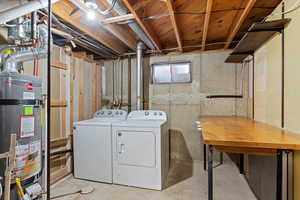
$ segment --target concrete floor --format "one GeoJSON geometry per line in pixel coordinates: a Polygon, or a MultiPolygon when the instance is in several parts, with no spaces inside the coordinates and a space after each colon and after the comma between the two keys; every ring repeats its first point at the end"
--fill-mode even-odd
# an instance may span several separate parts
{"type": "MultiPolygon", "coordinates": [[[[203,171],[203,166],[202,162],[197,161],[192,164],[186,163],[173,162],[172,168],[171,168],[167,183],[167,188],[162,191],[156,191],[131,187],[99,183],[76,179],[72,177],[69,177],[53,186],[51,192],[52,196],[75,192],[76,191],[87,186],[91,186],[95,189],[93,192],[87,195],[83,195],[77,194],[56,199],[61,200],[142,200],[207,200],[207,173],[203,171]]],[[[238,170],[232,162],[227,159],[224,164],[214,169],[214,190],[215,200],[256,200],[255,196],[252,193],[243,177],[240,175],[238,170]]]]}

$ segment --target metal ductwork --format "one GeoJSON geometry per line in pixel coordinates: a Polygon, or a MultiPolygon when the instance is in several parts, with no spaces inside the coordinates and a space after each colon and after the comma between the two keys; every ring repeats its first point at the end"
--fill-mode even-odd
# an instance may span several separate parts
{"type": "MultiPolygon", "coordinates": [[[[20,5],[9,9],[2,12],[0,12],[0,24],[4,24],[15,19],[25,15],[42,8],[48,7],[48,0],[32,0],[34,1],[30,1],[24,4],[20,4],[20,5]]],[[[52,4],[58,1],[60,0],[52,0],[52,4]]]]}
{"type": "Polygon", "coordinates": [[[4,70],[6,72],[17,72],[19,71],[18,66],[19,63],[36,59],[42,59],[47,58],[48,50],[47,51],[48,42],[47,37],[48,39],[48,33],[47,29],[44,25],[40,25],[38,26],[39,34],[39,39],[41,42],[41,46],[38,48],[27,49],[23,51],[18,51],[9,55],[3,62],[4,70]]]}
{"type": "MultiPolygon", "coordinates": [[[[136,22],[132,22],[134,23],[129,23],[128,26],[135,32],[148,48],[153,49],[155,49],[155,47],[151,41],[140,27],[136,22]]],[[[124,15],[128,14],[127,10],[126,10],[120,2],[121,1],[117,1],[115,5],[114,6],[114,10],[120,15],[124,15]]],[[[113,2],[113,0],[107,0],[111,5],[113,2]]]]}
{"type": "Polygon", "coordinates": [[[137,55],[136,59],[137,67],[137,89],[136,93],[137,97],[137,110],[139,110],[143,109],[143,51],[145,47],[144,43],[140,41],[139,41],[137,45],[137,55]]]}

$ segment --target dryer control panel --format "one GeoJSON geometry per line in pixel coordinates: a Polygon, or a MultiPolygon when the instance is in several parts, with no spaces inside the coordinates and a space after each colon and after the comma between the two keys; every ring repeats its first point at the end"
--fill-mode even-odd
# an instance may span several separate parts
{"type": "Polygon", "coordinates": [[[128,120],[167,120],[167,116],[165,112],[156,110],[137,110],[139,111],[134,111],[129,114],[128,116],[128,120]]]}
{"type": "Polygon", "coordinates": [[[127,115],[127,111],[122,110],[106,109],[105,109],[97,111],[94,115],[94,118],[107,118],[122,119],[126,119],[127,115]]]}

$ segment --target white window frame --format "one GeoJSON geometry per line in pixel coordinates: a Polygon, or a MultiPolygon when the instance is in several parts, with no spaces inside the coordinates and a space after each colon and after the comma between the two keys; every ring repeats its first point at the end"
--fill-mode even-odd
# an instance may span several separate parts
{"type": "Polygon", "coordinates": [[[151,77],[150,77],[152,85],[153,84],[185,84],[192,83],[192,63],[189,61],[178,61],[174,62],[167,62],[153,63],[151,66],[151,77]],[[177,64],[182,64],[180,63],[184,64],[188,64],[189,66],[189,68],[190,80],[185,82],[175,81],[173,81],[172,70],[172,65],[177,64]],[[153,69],[157,66],[159,66],[160,65],[170,65],[170,68],[171,82],[156,82],[154,78],[155,78],[154,73],[155,70],[153,69]]]}

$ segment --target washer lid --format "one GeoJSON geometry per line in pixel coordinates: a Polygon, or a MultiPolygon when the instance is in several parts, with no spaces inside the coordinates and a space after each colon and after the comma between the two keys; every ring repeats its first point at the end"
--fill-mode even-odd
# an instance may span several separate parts
{"type": "Polygon", "coordinates": [[[112,123],[112,126],[115,127],[129,127],[127,128],[134,127],[155,128],[159,128],[164,124],[166,123],[166,120],[129,120],[125,121],[121,121],[117,123],[112,123]]]}
{"type": "Polygon", "coordinates": [[[94,119],[90,119],[88,120],[78,121],[73,123],[75,127],[76,126],[84,126],[88,125],[99,126],[111,126],[111,121],[104,120],[94,119]]]}

